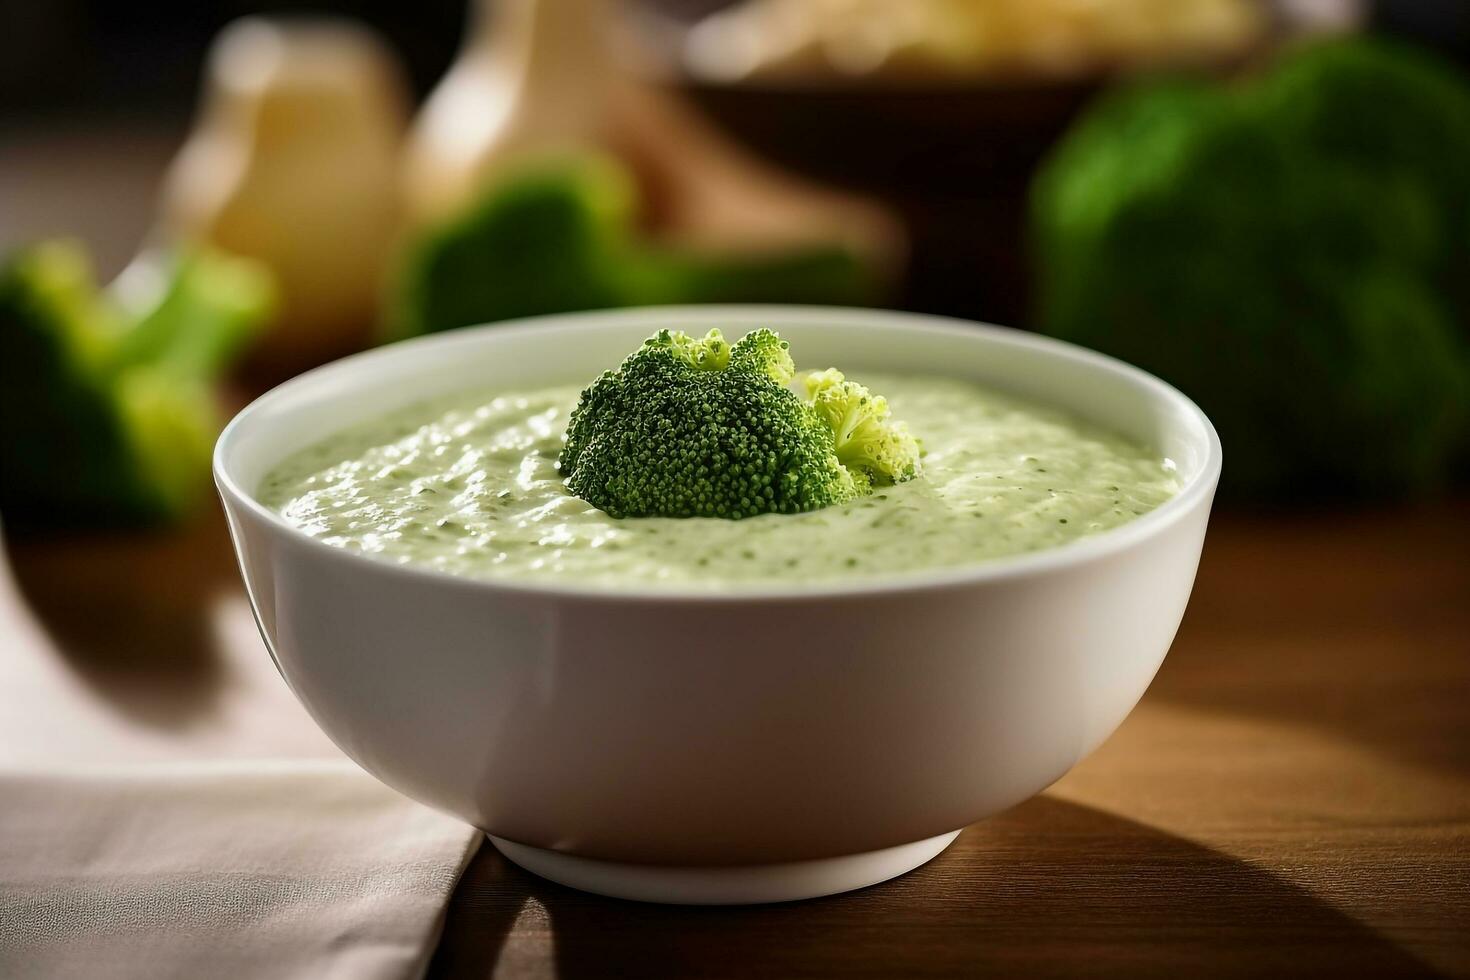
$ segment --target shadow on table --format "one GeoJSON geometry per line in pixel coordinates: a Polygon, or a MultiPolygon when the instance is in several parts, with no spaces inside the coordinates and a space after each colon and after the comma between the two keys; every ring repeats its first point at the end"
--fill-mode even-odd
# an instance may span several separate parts
{"type": "Polygon", "coordinates": [[[207,518],[182,530],[6,542],[6,556],[18,595],[4,596],[5,603],[21,603],[42,628],[52,648],[74,674],[114,708],[142,725],[166,730],[181,729],[211,713],[222,687],[223,669],[212,613],[220,596],[238,580],[222,519],[207,518]]]}
{"type": "Polygon", "coordinates": [[[487,844],[473,863],[451,904],[442,941],[429,971],[430,977],[553,976],[564,978],[624,976],[732,977],[865,976],[1047,976],[1101,973],[1128,976],[1240,975],[1435,976],[1429,967],[1360,923],[1264,870],[1185,840],[1091,808],[1042,796],[965,832],[948,852],[905,877],[859,892],[797,904],[720,909],[659,906],[599,898],[544,882],[510,864],[487,844]]]}
{"type": "Polygon", "coordinates": [[[1470,630],[1470,561],[1470,501],[1462,500],[1388,509],[1331,511],[1265,516],[1220,515],[1212,524],[1190,606],[1175,644],[1147,696],[1191,707],[1316,727],[1408,762],[1459,775],[1470,775],[1470,756],[1462,750],[1470,734],[1470,658],[1465,657],[1465,636],[1470,630]]]}

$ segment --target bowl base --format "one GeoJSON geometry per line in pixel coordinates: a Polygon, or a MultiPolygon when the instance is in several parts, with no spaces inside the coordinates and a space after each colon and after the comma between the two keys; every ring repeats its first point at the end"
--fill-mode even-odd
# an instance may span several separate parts
{"type": "Polygon", "coordinates": [[[919,867],[938,855],[959,835],[959,830],[932,838],[875,851],[837,857],[776,864],[690,867],[632,864],[603,861],[533,847],[489,836],[502,855],[531,873],[569,887],[609,897],[664,904],[701,905],[737,905],[784,902],[830,895],[866,887],[898,876],[919,867]]]}

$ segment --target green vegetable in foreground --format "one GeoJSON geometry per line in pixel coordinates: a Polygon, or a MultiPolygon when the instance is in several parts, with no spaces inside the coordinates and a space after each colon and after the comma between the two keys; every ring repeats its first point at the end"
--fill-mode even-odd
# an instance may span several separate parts
{"type": "Polygon", "coordinates": [[[0,511],[9,526],[137,525],[170,521],[186,513],[208,487],[209,456],[220,422],[210,383],[270,314],[273,292],[268,276],[255,264],[206,250],[162,257],[156,266],[135,267],[130,286],[106,295],[98,291],[86,253],[71,242],[51,242],[18,252],[0,270],[0,511]]]}
{"type": "Polygon", "coordinates": [[[797,513],[819,509],[871,493],[874,487],[909,480],[920,474],[920,448],[905,426],[891,417],[886,401],[832,369],[806,378],[807,400],[788,387],[796,371],[787,343],[769,330],[753,331],[731,346],[716,329],[701,339],[666,330],[649,339],[617,369],[605,373],[586,389],[570,418],[558,466],[570,491],[613,517],[711,517],[738,519],[765,513],[797,513]]]}
{"type": "Polygon", "coordinates": [[[613,162],[594,158],[517,174],[493,186],[466,212],[423,234],[407,251],[386,318],[389,335],[403,337],[518,317],[601,308],[689,303],[774,302],[860,304],[872,300],[878,276],[847,248],[839,245],[788,248],[761,255],[726,255],[659,246],[641,239],[635,231],[638,199],[629,176],[613,162]]]}
{"type": "Polygon", "coordinates": [[[1238,495],[1280,499],[1336,493],[1385,494],[1419,489],[1442,482],[1466,435],[1470,323],[1470,85],[1456,70],[1415,51],[1375,40],[1326,41],[1287,55],[1273,69],[1238,82],[1159,81],[1104,98],[1070,133],[1033,185],[1032,230],[1036,250],[1040,326],[1049,333],[1107,351],[1164,377],[1195,398],[1218,425],[1226,448],[1225,486],[1238,495]]]}

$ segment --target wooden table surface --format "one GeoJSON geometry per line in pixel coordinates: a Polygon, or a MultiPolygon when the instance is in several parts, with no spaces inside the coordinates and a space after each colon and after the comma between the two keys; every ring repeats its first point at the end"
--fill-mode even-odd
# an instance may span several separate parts
{"type": "MultiPolygon", "coordinates": [[[[591,897],[533,879],[484,847],[455,893],[431,977],[728,976],[1150,975],[1470,975],[1470,620],[1470,502],[1395,510],[1262,519],[1223,515],[1211,529],[1196,591],[1176,644],[1142,704],[1108,743],[1040,797],[967,830],[945,854],[904,878],[852,894],[793,905],[724,910],[663,908],[591,897]]],[[[173,535],[10,542],[11,577],[0,586],[0,764],[333,753],[275,675],[249,617],[220,520],[212,517],[173,535]]]]}
{"type": "MultiPolygon", "coordinates": [[[[1111,741],[1038,798],[967,830],[945,854],[906,877],[856,893],[794,905],[725,910],[660,908],[587,896],[533,879],[483,847],[454,896],[432,977],[723,976],[736,977],[1114,974],[1126,976],[1470,975],[1470,655],[1470,501],[1394,509],[1260,518],[1219,515],[1211,529],[1196,591],[1177,641],[1152,689],[1111,741]]],[[[274,673],[244,603],[221,520],[214,514],[179,534],[9,542],[10,573],[0,574],[0,765],[335,754],[274,673]]],[[[119,269],[150,220],[152,189],[178,135],[126,126],[0,136],[0,235],[5,244],[55,232],[81,233],[98,251],[104,273],[119,269]]]]}

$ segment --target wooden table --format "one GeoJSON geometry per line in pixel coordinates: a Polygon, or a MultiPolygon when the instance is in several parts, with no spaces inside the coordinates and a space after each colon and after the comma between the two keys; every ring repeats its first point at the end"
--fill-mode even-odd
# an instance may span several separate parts
{"type": "MultiPolygon", "coordinates": [[[[1042,796],[966,831],[947,853],[902,879],[857,893],[794,905],[722,910],[663,908],[591,897],[533,879],[484,847],[454,896],[431,977],[658,976],[727,977],[1013,975],[1470,975],[1470,646],[1470,506],[1469,502],[1399,510],[1255,519],[1225,515],[1212,527],[1196,592],[1173,652],[1139,708],[1107,744],[1042,796]]],[[[332,753],[274,674],[249,618],[218,518],[175,535],[11,542],[12,581],[0,584],[0,763],[332,753]]]]}

